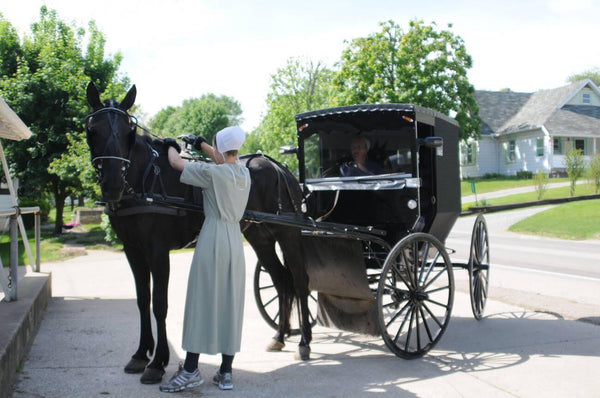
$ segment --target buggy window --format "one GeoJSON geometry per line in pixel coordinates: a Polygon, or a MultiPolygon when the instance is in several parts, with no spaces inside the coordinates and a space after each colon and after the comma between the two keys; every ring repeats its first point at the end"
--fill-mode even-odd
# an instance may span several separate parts
{"type": "Polygon", "coordinates": [[[375,130],[355,132],[335,131],[325,131],[319,130],[304,139],[304,156],[305,174],[307,179],[315,179],[333,177],[345,177],[344,168],[353,164],[354,160],[352,154],[352,144],[358,136],[366,138],[368,143],[367,158],[373,170],[372,174],[385,174],[392,173],[413,174],[413,160],[412,149],[414,145],[414,130],[408,127],[392,130],[375,130]]]}

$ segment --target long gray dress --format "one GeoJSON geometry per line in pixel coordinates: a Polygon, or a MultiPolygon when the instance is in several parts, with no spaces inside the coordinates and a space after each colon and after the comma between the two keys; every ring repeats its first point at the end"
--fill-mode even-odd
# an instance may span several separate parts
{"type": "Polygon", "coordinates": [[[240,351],[244,303],[245,279],[245,263],[242,238],[239,223],[247,203],[250,187],[250,178],[248,168],[238,164],[226,164],[218,165],[196,162],[186,164],[180,178],[181,182],[203,188],[203,203],[205,218],[194,253],[189,275],[184,317],[182,347],[185,351],[197,353],[233,355],[240,351]]]}

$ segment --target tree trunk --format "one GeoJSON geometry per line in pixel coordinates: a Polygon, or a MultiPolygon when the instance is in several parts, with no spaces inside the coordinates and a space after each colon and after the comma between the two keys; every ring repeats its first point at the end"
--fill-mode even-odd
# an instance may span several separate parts
{"type": "Polygon", "coordinates": [[[63,219],[65,200],[69,193],[58,184],[53,188],[55,201],[56,211],[56,216],[54,230],[54,234],[57,235],[62,234],[63,219]]]}
{"type": "Polygon", "coordinates": [[[60,199],[58,195],[55,195],[56,205],[56,217],[54,230],[54,234],[58,235],[62,233],[63,220],[64,208],[64,198],[60,199]]]}

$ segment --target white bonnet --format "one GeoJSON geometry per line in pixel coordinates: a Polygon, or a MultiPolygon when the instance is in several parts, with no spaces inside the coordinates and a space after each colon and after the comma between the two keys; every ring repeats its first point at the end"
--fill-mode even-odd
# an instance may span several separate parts
{"type": "Polygon", "coordinates": [[[245,132],[238,126],[231,126],[223,129],[219,131],[216,135],[216,142],[218,151],[222,153],[233,150],[239,150],[245,140],[245,132]]]}

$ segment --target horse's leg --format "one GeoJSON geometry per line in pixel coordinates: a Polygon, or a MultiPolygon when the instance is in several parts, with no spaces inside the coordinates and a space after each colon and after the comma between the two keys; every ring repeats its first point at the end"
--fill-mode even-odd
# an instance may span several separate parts
{"type": "Polygon", "coordinates": [[[140,336],[138,348],[127,365],[124,370],[127,373],[142,373],[149,361],[148,356],[152,356],[154,349],[154,343],[151,326],[150,305],[150,272],[143,255],[139,250],[128,245],[124,245],[124,250],[134,277],[136,291],[137,303],[140,316],[140,336]]]}
{"type": "Polygon", "coordinates": [[[301,338],[296,356],[295,354],[296,359],[307,360],[310,358],[310,343],[312,340],[312,331],[309,317],[308,300],[309,291],[308,287],[309,281],[304,262],[302,248],[300,242],[300,237],[297,229],[292,229],[283,232],[279,239],[279,243],[282,249],[285,264],[292,274],[293,287],[300,304],[300,324],[301,338]]]}
{"type": "Polygon", "coordinates": [[[291,276],[288,270],[284,267],[277,255],[275,248],[275,241],[272,235],[262,226],[253,225],[244,232],[244,235],[253,248],[260,263],[265,267],[271,278],[278,295],[279,313],[279,320],[277,332],[267,347],[268,351],[279,351],[285,346],[285,335],[290,333],[290,325],[289,321],[291,309],[291,303],[293,299],[291,276]]]}
{"type": "Polygon", "coordinates": [[[168,248],[156,243],[148,256],[151,270],[153,283],[152,300],[153,311],[157,327],[157,342],[156,349],[153,360],[147,367],[140,381],[145,384],[152,384],[159,383],[162,379],[169,361],[169,350],[166,329],[166,321],[168,306],[168,286],[170,270],[169,253],[168,248]]]}

